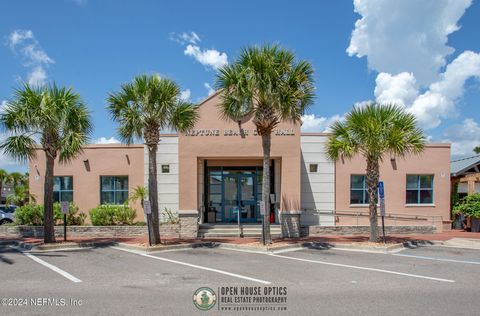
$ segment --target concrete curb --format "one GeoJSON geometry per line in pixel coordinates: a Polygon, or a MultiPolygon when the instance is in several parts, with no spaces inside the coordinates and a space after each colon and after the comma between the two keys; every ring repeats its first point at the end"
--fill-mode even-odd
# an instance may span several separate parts
{"type": "Polygon", "coordinates": [[[126,243],[117,243],[115,246],[126,249],[135,250],[145,251],[147,253],[167,251],[183,249],[189,249],[205,247],[212,247],[212,243],[210,242],[207,242],[203,243],[190,243],[182,244],[164,245],[148,247],[139,246],[126,243]]]}
{"type": "Polygon", "coordinates": [[[349,244],[345,243],[309,242],[297,243],[279,246],[254,246],[246,244],[239,244],[215,242],[206,242],[164,245],[149,247],[145,247],[137,245],[120,242],[105,241],[95,242],[56,244],[28,243],[16,240],[9,240],[5,241],[0,241],[0,245],[13,245],[28,251],[40,251],[44,252],[51,251],[68,250],[87,249],[113,246],[131,250],[144,251],[148,253],[178,250],[184,249],[207,248],[212,248],[240,250],[265,254],[269,254],[291,250],[310,249],[324,250],[333,249],[354,251],[376,253],[391,253],[400,251],[407,248],[415,248],[436,245],[443,245],[444,241],[430,241],[418,240],[382,246],[372,246],[360,245],[353,243],[349,244]]]}

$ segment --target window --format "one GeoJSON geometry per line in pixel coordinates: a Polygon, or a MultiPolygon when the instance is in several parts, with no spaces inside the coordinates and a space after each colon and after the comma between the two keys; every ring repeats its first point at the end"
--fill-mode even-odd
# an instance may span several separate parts
{"type": "Polygon", "coordinates": [[[315,173],[318,172],[318,164],[309,164],[309,170],[311,173],[315,173]]]}
{"type": "Polygon", "coordinates": [[[164,173],[169,173],[170,171],[170,166],[168,165],[161,165],[161,172],[164,173]]]}
{"type": "Polygon", "coordinates": [[[71,176],[58,176],[54,177],[54,202],[73,202],[73,177],[71,176]]]}
{"type": "Polygon", "coordinates": [[[433,204],[433,182],[434,178],[433,175],[407,175],[406,180],[406,204],[433,204]]]}
{"type": "Polygon", "coordinates": [[[100,202],[102,204],[122,204],[126,202],[128,198],[128,176],[100,176],[100,189],[101,193],[100,202]]]}
{"type": "Polygon", "coordinates": [[[368,204],[369,202],[369,198],[366,185],[365,179],[365,175],[351,175],[350,200],[350,204],[368,204]]]}

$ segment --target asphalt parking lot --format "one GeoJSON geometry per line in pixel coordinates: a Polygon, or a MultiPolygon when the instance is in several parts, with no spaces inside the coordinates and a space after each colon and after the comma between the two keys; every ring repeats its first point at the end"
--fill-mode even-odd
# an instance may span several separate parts
{"type": "Polygon", "coordinates": [[[138,251],[119,248],[100,248],[64,251],[38,252],[22,252],[11,247],[0,246],[0,297],[2,301],[0,314],[28,314],[139,315],[178,315],[205,314],[259,315],[263,314],[288,315],[434,315],[478,315],[480,308],[479,296],[480,276],[480,250],[474,250],[436,246],[421,247],[390,254],[380,254],[351,251],[307,249],[269,254],[217,248],[202,248],[145,254],[138,251]],[[231,303],[225,297],[235,297],[233,290],[245,288],[258,288],[261,293],[267,289],[286,289],[280,296],[286,297],[286,302],[246,303],[231,303]],[[201,311],[193,303],[193,294],[199,287],[209,287],[217,293],[217,302],[209,311],[201,311]]]}

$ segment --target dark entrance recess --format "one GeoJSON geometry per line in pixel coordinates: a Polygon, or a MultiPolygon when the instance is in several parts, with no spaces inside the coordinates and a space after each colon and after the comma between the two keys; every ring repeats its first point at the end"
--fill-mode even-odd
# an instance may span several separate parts
{"type": "MultiPolygon", "coordinates": [[[[204,221],[210,223],[237,223],[238,217],[238,212],[240,212],[240,221],[244,223],[261,223],[260,211],[258,203],[262,198],[262,184],[263,168],[255,166],[249,167],[208,167],[206,159],[204,162],[205,177],[204,182],[204,202],[205,208],[204,221]]],[[[274,163],[271,163],[270,171],[271,175],[270,182],[271,193],[274,193],[274,163]]],[[[275,222],[274,206],[271,204],[271,214],[270,221],[275,222]]]]}

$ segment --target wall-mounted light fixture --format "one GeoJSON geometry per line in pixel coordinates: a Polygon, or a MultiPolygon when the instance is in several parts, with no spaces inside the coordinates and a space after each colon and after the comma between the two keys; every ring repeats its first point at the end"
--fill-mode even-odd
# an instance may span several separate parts
{"type": "Polygon", "coordinates": [[[397,167],[396,158],[393,157],[390,159],[393,170],[397,170],[397,167]]]}
{"type": "Polygon", "coordinates": [[[90,172],[90,167],[89,160],[87,159],[85,160],[83,160],[84,165],[86,170],[88,171],[86,172],[90,172]]]}

